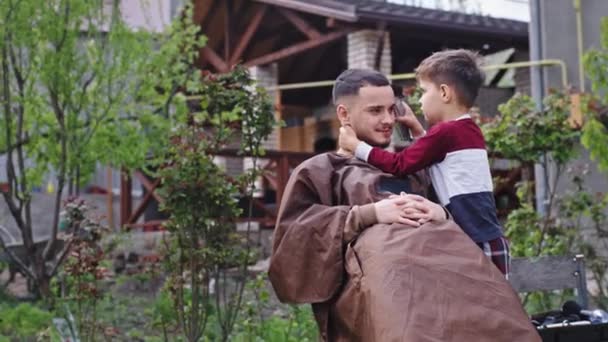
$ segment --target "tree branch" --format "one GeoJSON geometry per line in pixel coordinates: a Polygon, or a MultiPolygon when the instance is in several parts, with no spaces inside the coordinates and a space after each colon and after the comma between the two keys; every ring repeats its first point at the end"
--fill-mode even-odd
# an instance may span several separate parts
{"type": "MultiPolygon", "coordinates": [[[[20,198],[20,212],[24,205],[25,207],[25,221],[26,227],[32,227],[31,212],[31,198],[25,194],[27,193],[28,181],[26,175],[24,157],[23,144],[17,144],[16,146],[17,152],[18,166],[21,183],[21,195],[25,197],[20,198]]],[[[17,84],[19,94],[21,101],[26,101],[25,100],[25,84],[26,80],[22,77],[22,72],[18,66],[14,51],[9,44],[9,53],[17,84]]],[[[18,105],[18,109],[16,140],[18,141],[22,141],[23,132],[24,116],[24,108],[22,102],[18,105]]],[[[31,228],[27,231],[31,233],[31,228]]]]}
{"type": "Polygon", "coordinates": [[[5,44],[2,50],[2,75],[5,117],[5,128],[7,152],[6,161],[6,168],[8,184],[8,191],[2,193],[6,203],[21,233],[24,245],[29,251],[33,246],[33,241],[31,231],[31,227],[25,224],[22,217],[21,205],[17,206],[13,198],[17,185],[17,180],[13,163],[12,134],[12,107],[9,76],[9,64],[7,48],[10,44],[10,39],[8,35],[5,38],[5,44]]]}
{"type": "Polygon", "coordinates": [[[10,260],[16,264],[20,270],[24,272],[28,278],[32,279],[36,279],[35,275],[32,272],[20,258],[10,249],[8,247],[0,235],[0,245],[10,260]]]}
{"type": "Polygon", "coordinates": [[[74,240],[70,239],[68,243],[65,246],[63,250],[59,253],[59,257],[53,266],[50,273],[49,274],[50,277],[53,277],[56,273],[59,267],[60,267],[70,250],[74,240]]]}
{"type": "Polygon", "coordinates": [[[61,201],[61,197],[63,192],[63,188],[65,184],[65,180],[67,157],[68,152],[67,149],[67,140],[65,126],[65,115],[58,101],[57,93],[49,88],[50,92],[52,105],[55,112],[55,115],[60,128],[61,150],[58,174],[58,186],[56,195],[51,237],[43,252],[43,260],[47,260],[50,252],[57,238],[59,216],[61,201]]]}

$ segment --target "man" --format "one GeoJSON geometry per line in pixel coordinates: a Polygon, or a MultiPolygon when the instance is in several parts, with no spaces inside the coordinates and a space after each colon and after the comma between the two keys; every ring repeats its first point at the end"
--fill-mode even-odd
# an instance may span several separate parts
{"type": "MultiPolygon", "coordinates": [[[[307,160],[294,170],[285,190],[276,224],[269,276],[279,299],[284,302],[312,304],[322,340],[330,341],[541,341],[521,306],[519,299],[502,275],[454,222],[446,219],[446,212],[439,206],[416,195],[397,196],[401,191],[426,195],[427,184],[421,175],[398,179],[362,162],[338,152],[319,155],[307,160]]],[[[376,71],[348,70],[338,77],[332,93],[337,115],[342,125],[350,125],[361,140],[373,146],[385,147],[389,144],[394,123],[394,95],[386,77],[376,71]]]]}

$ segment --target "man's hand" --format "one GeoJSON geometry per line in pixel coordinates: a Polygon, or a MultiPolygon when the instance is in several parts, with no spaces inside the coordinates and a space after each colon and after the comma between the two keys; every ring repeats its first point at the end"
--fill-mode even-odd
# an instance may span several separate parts
{"type": "Polygon", "coordinates": [[[346,126],[340,127],[339,142],[339,147],[343,150],[354,154],[355,149],[360,142],[351,126],[346,126]]]}
{"type": "Polygon", "coordinates": [[[414,138],[418,138],[424,135],[425,130],[422,125],[418,120],[411,108],[406,103],[402,101],[401,104],[403,111],[404,109],[404,114],[400,115],[399,114],[395,115],[395,120],[404,126],[409,128],[414,138]]]}
{"type": "Polygon", "coordinates": [[[417,220],[406,217],[406,204],[412,201],[404,196],[399,196],[395,195],[390,197],[389,199],[385,199],[375,203],[375,209],[377,218],[379,223],[384,223],[388,224],[395,223],[400,223],[419,228],[420,224],[417,220]]]}
{"type": "Polygon", "coordinates": [[[388,198],[393,199],[400,198],[405,200],[405,204],[403,206],[403,216],[408,219],[415,221],[420,224],[420,225],[430,221],[434,221],[439,222],[447,220],[445,211],[443,207],[423,197],[417,195],[401,193],[403,195],[394,195],[388,198]]]}

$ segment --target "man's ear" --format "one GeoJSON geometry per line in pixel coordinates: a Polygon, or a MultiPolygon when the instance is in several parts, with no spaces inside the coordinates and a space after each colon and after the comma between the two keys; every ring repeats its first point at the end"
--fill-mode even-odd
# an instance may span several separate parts
{"type": "Polygon", "coordinates": [[[444,103],[450,102],[453,97],[453,91],[452,87],[451,87],[446,84],[440,84],[439,88],[439,92],[440,96],[444,103]]]}
{"type": "Polygon", "coordinates": [[[348,110],[345,105],[341,104],[338,104],[336,108],[336,113],[339,120],[341,124],[341,126],[349,125],[350,123],[350,116],[348,112],[348,110]]]}

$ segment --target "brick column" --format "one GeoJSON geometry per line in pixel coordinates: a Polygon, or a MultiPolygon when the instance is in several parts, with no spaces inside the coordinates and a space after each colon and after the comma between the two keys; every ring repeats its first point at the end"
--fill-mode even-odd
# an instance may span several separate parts
{"type": "MultiPolygon", "coordinates": [[[[268,65],[252,67],[249,70],[251,77],[257,82],[257,86],[265,88],[269,97],[275,108],[275,118],[280,121],[281,118],[280,111],[280,92],[276,90],[270,90],[269,87],[273,87],[278,85],[278,63],[273,63],[268,65]]],[[[280,127],[276,127],[263,143],[263,147],[267,150],[280,150],[280,127]]],[[[255,197],[261,197],[264,195],[263,190],[262,179],[258,179],[256,182],[256,190],[255,197]]],[[[253,160],[250,158],[243,158],[243,168],[246,170],[253,167],[253,160]]],[[[268,160],[259,158],[257,167],[262,167],[268,160]]]]}
{"type": "MultiPolygon", "coordinates": [[[[279,121],[281,119],[279,111],[280,100],[279,96],[280,96],[279,92],[275,90],[269,90],[268,87],[273,87],[278,85],[278,63],[273,63],[268,65],[252,67],[249,70],[252,78],[256,81],[258,86],[262,87],[267,89],[267,93],[269,96],[276,109],[275,116],[279,121]]],[[[276,127],[264,143],[263,145],[266,150],[279,150],[280,146],[280,128],[276,127]]]]}
{"type": "MultiPolygon", "coordinates": [[[[376,56],[379,45],[379,40],[381,39],[382,31],[374,30],[361,30],[348,35],[348,48],[347,52],[348,68],[375,69],[376,56]]],[[[382,45],[382,50],[381,54],[379,71],[388,76],[392,73],[392,57],[390,39],[390,32],[384,32],[384,41],[382,45]]],[[[389,150],[394,150],[396,145],[402,145],[405,143],[399,139],[398,136],[394,131],[389,150]]]]}
{"type": "MultiPolygon", "coordinates": [[[[381,31],[373,30],[361,30],[348,35],[348,49],[347,54],[348,64],[348,68],[353,68],[374,69],[375,65],[376,53],[381,33],[381,31]]],[[[379,71],[387,75],[391,74],[392,68],[392,60],[390,38],[390,32],[384,32],[384,41],[381,54],[379,71]]]]}

